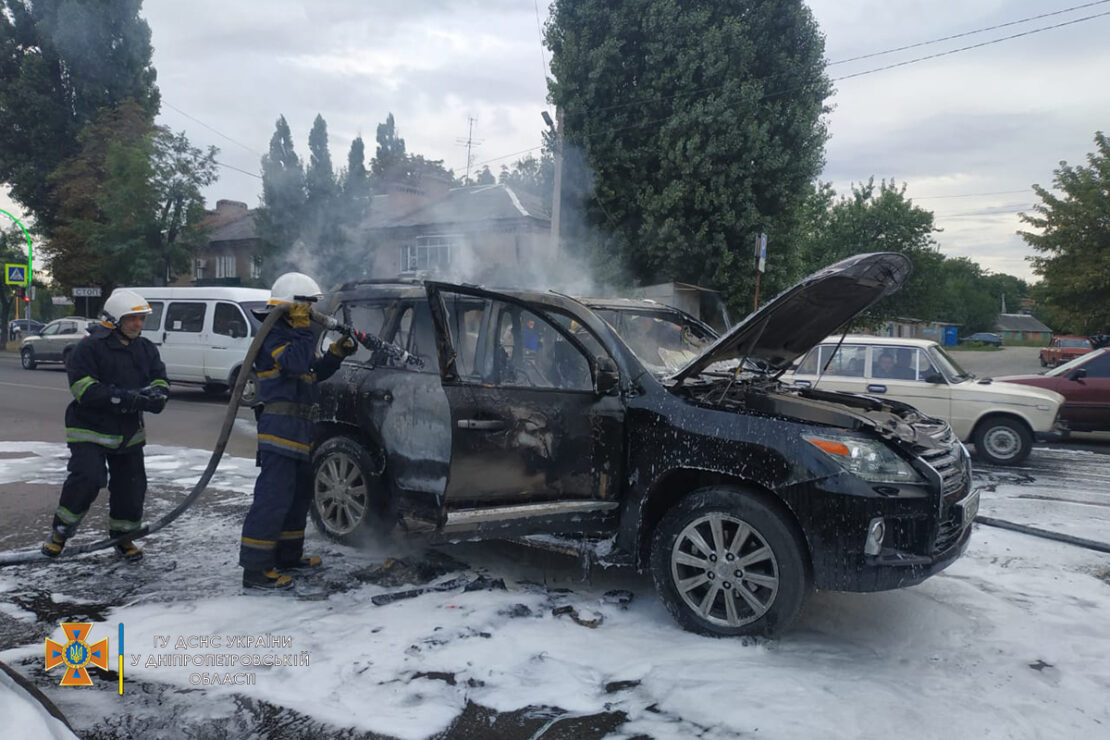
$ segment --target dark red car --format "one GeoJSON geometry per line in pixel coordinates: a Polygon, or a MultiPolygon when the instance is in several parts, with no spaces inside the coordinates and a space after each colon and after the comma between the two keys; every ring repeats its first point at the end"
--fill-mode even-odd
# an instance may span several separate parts
{"type": "Polygon", "coordinates": [[[1071,431],[1110,431],[1110,347],[1104,347],[1084,354],[1041,375],[1026,375],[999,377],[994,381],[1023,384],[1053,390],[1063,395],[1066,399],[1060,410],[1060,418],[1066,422],[1071,431]]]}
{"type": "Polygon", "coordinates": [[[1040,363],[1042,367],[1057,367],[1093,350],[1090,339],[1080,336],[1054,336],[1051,340],[1050,345],[1040,351],[1040,363]]]}

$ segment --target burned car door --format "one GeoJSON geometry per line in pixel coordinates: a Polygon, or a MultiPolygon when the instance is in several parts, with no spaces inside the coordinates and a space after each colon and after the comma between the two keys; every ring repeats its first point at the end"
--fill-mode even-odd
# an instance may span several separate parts
{"type": "MultiPolygon", "coordinates": [[[[389,302],[373,301],[345,303],[336,317],[348,324],[373,333],[425,360],[422,368],[392,361],[386,354],[360,347],[352,357],[347,358],[333,380],[320,390],[323,417],[359,428],[372,437],[376,447],[382,451],[393,482],[407,499],[407,508],[435,511],[441,506],[450,451],[450,435],[447,403],[438,376],[434,333],[426,300],[422,297],[389,302]],[[356,403],[344,403],[344,399],[356,399],[356,403]]],[[[321,351],[339,335],[329,332],[322,340],[321,351]]]]}
{"type": "Polygon", "coordinates": [[[541,309],[511,297],[474,288],[427,283],[437,337],[442,382],[450,408],[452,442],[446,509],[491,505],[504,506],[549,501],[614,499],[619,482],[622,434],[620,398],[595,392],[594,377],[596,358],[591,358],[585,344],[541,309]]]}

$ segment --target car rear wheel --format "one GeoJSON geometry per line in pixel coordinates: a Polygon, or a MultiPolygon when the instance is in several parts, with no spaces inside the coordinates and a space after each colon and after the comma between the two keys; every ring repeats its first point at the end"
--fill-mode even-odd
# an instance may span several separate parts
{"type": "Polygon", "coordinates": [[[21,350],[21,362],[23,369],[32,370],[36,368],[37,364],[33,348],[27,347],[21,350]]]}
{"type": "Polygon", "coordinates": [[[372,454],[354,439],[344,436],[329,437],[313,454],[313,497],[310,513],[314,523],[321,533],[333,540],[347,544],[357,544],[369,534],[383,534],[389,529],[384,514],[386,507],[386,493],[382,473],[382,467],[372,454]]]}
{"type": "MultiPolygon", "coordinates": [[[[258,403],[257,392],[257,380],[254,372],[251,370],[245,383],[239,403],[240,406],[247,407],[253,407],[258,403]]],[[[236,369],[232,374],[229,387],[233,388],[237,382],[240,369],[236,369]]]]}
{"type": "Polygon", "coordinates": [[[1030,453],[1033,442],[1031,432],[1019,421],[1005,417],[990,417],[980,422],[976,428],[973,438],[977,454],[982,460],[990,464],[1002,466],[1018,464],[1026,459],[1030,453]]]}
{"type": "Polygon", "coordinates": [[[754,494],[730,488],[710,488],[693,492],[666,513],[653,534],[651,550],[651,571],[655,586],[668,610],[683,629],[712,636],[730,636],[779,633],[789,628],[801,610],[808,588],[808,574],[805,562],[805,545],[795,527],[778,508],[754,494]]]}

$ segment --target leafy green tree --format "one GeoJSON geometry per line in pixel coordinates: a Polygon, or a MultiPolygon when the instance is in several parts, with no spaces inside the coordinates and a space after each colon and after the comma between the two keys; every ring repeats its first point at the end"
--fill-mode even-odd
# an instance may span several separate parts
{"type": "Polygon", "coordinates": [[[1021,220],[1037,231],[1019,231],[1023,239],[1039,254],[1031,258],[1034,273],[1042,278],[1038,292],[1059,322],[1054,329],[1087,334],[1110,331],[1110,241],[1110,142],[1103,132],[1095,132],[1096,151],[1087,156],[1087,166],[1070,166],[1064,161],[1054,173],[1053,192],[1038,185],[1032,187],[1042,202],[1034,206],[1032,214],[1020,214],[1021,220]]]}
{"type": "Polygon", "coordinates": [[[314,121],[308,140],[310,153],[308,166],[305,175],[305,184],[306,200],[310,209],[334,200],[337,192],[336,178],[332,165],[328,144],[327,123],[319,113],[314,121]]]}
{"type": "Polygon", "coordinates": [[[488,165],[485,165],[483,169],[476,174],[473,180],[473,184],[478,185],[489,185],[496,184],[497,180],[492,173],[488,165]]]}
{"type": "Polygon", "coordinates": [[[139,15],[142,0],[0,0],[0,182],[9,183],[13,197],[32,213],[45,235],[50,236],[59,219],[72,215],[60,213],[50,176],[65,160],[77,155],[83,146],[78,135],[102,108],[110,108],[128,99],[135,101],[148,122],[153,121],[160,102],[151,60],[150,28],[139,15]]]}
{"type": "MultiPolygon", "coordinates": [[[[751,257],[754,236],[762,231],[773,235],[780,220],[800,205],[823,163],[825,100],[833,91],[824,70],[823,39],[812,14],[801,0],[754,0],[744,3],[709,0],[556,0],[544,37],[552,53],[551,99],[563,113],[564,161],[563,234],[603,262],[609,262],[636,281],[684,280],[722,289],[732,306],[750,305],[754,277],[751,257]]],[[[767,272],[763,289],[772,292],[789,284],[782,273],[767,272]]]]}
{"type": "Polygon", "coordinates": [[[960,334],[965,335],[980,331],[995,331],[1000,308],[1000,301],[986,290],[990,278],[977,263],[965,257],[944,259],[940,280],[933,289],[940,294],[941,304],[939,313],[943,320],[960,325],[960,334]]]}
{"type": "MultiPolygon", "coordinates": [[[[26,263],[28,258],[26,241],[21,229],[5,216],[0,216],[0,263],[26,263]]],[[[4,282],[0,286],[0,348],[4,347],[8,338],[8,322],[18,316],[21,307],[13,287],[4,282]]]]}
{"type": "Polygon", "coordinates": [[[541,198],[550,211],[552,201],[554,178],[554,159],[550,151],[545,150],[539,158],[529,155],[517,161],[510,166],[502,166],[498,177],[498,181],[515,189],[523,190],[541,198]]]}
{"type": "Polygon", "coordinates": [[[202,241],[201,224],[204,217],[203,188],[216,180],[215,147],[204,151],[192,146],[184,134],[149,125],[141,108],[130,100],[114,108],[105,110],[81,132],[82,149],[77,155],[63,162],[51,177],[59,197],[62,218],[46,248],[55,280],[65,287],[93,284],[109,288],[121,284],[149,283],[163,284],[188,266],[189,254],[202,241]]]}
{"type": "Polygon", "coordinates": [[[365,164],[365,148],[363,139],[359,136],[353,140],[348,154],[348,163],[343,178],[342,190],[346,199],[350,202],[357,202],[365,201],[369,195],[369,176],[365,164]]]}
{"type": "Polygon", "coordinates": [[[877,186],[872,178],[866,183],[852,187],[852,194],[836,199],[828,185],[815,188],[802,210],[804,226],[795,227],[802,275],[838,260],[862,252],[892,251],[906,254],[913,262],[914,272],[901,291],[875,306],[868,317],[871,321],[897,317],[908,317],[930,320],[940,319],[941,303],[938,287],[942,276],[941,268],[945,260],[938,250],[933,235],[937,230],[932,213],[917,206],[905,197],[905,188],[883,181],[877,186]]]}
{"type": "Polygon", "coordinates": [[[377,148],[375,156],[371,163],[371,174],[375,189],[379,192],[384,192],[385,183],[388,179],[404,169],[405,163],[408,158],[404,139],[399,137],[397,131],[393,114],[389,113],[385,122],[378,125],[376,133],[377,148]]]}
{"type": "MultiPolygon", "coordinates": [[[[300,233],[301,223],[306,206],[305,173],[300,160],[295,152],[291,132],[286,120],[282,114],[276,122],[275,131],[271,138],[268,152],[262,159],[263,204],[258,210],[256,217],[259,235],[267,244],[267,255],[285,253],[292,247],[300,233]]],[[[274,276],[266,276],[267,281],[274,276]]]]}

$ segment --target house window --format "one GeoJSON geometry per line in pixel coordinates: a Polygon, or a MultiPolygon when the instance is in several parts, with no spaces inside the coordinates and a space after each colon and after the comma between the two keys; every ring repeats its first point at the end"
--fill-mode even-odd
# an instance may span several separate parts
{"type": "Polygon", "coordinates": [[[199,280],[203,279],[205,275],[206,261],[207,260],[200,258],[194,260],[194,279],[199,280]]]}
{"type": "Polygon", "coordinates": [[[401,256],[401,271],[433,270],[445,268],[450,265],[452,248],[456,246],[458,242],[457,237],[449,235],[417,237],[414,244],[403,245],[401,256]]]}
{"type": "Polygon", "coordinates": [[[216,278],[231,278],[236,277],[236,268],[234,255],[221,255],[216,258],[216,278]]]}
{"type": "Polygon", "coordinates": [[[262,260],[261,256],[253,255],[250,260],[250,279],[260,279],[262,276],[262,260]]]}

